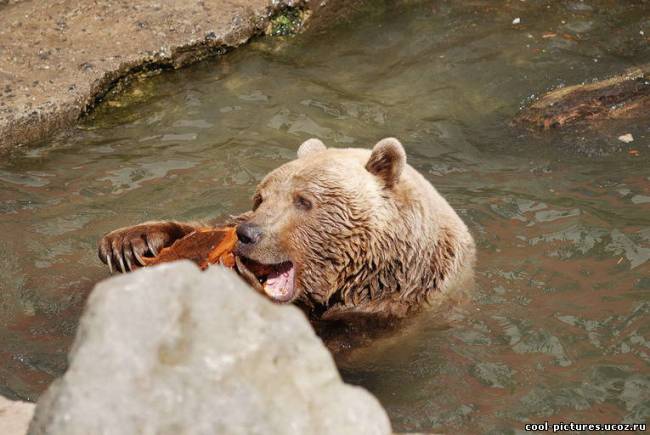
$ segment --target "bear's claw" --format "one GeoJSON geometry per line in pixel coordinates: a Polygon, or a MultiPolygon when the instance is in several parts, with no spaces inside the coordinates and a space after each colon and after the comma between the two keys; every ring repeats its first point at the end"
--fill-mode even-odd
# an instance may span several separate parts
{"type": "Polygon", "coordinates": [[[142,257],[140,256],[136,250],[133,250],[133,253],[136,259],[139,263],[142,267],[143,266],[146,264],[142,257]]]}
{"type": "Polygon", "coordinates": [[[156,257],[161,249],[171,245],[176,240],[183,237],[194,229],[194,225],[174,222],[149,222],[143,224],[119,229],[106,234],[100,241],[98,247],[98,256],[103,263],[107,264],[110,272],[117,271],[123,273],[133,271],[146,264],[145,257],[156,257]]]}
{"type": "Polygon", "coordinates": [[[152,245],[148,238],[146,238],[146,243],[148,247],[150,252],[151,252],[154,257],[159,255],[156,249],[152,245]]]}

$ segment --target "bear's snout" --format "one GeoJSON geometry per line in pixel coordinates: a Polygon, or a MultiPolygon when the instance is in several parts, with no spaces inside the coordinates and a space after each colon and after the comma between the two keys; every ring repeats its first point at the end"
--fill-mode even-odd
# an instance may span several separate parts
{"type": "Polygon", "coordinates": [[[239,242],[243,244],[249,245],[253,245],[259,242],[262,237],[263,233],[260,227],[254,224],[250,223],[244,223],[237,226],[236,232],[239,242]]]}

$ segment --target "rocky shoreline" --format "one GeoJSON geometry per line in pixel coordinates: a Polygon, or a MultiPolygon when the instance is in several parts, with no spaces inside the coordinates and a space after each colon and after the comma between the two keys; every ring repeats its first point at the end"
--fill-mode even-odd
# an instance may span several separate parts
{"type": "Polygon", "coordinates": [[[37,0],[5,1],[0,6],[0,153],[47,138],[52,133],[75,124],[79,118],[92,109],[98,100],[122,80],[143,71],[184,67],[208,57],[220,55],[246,42],[253,37],[267,32],[285,34],[288,18],[277,21],[284,27],[274,32],[270,25],[277,17],[288,11],[293,20],[297,15],[303,23],[316,17],[333,17],[332,10],[343,9],[343,2],[313,2],[297,0],[207,0],[189,3],[178,0],[136,0],[129,2],[106,0],[79,3],[71,0],[51,0],[46,7],[37,0]]]}

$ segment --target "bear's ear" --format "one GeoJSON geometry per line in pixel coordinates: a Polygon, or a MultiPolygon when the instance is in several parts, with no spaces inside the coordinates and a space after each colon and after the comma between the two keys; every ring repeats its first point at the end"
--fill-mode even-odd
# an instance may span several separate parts
{"type": "Polygon", "coordinates": [[[399,179],[406,162],[406,153],[401,143],[396,138],[384,138],[375,145],[373,149],[369,160],[366,165],[367,170],[381,179],[384,183],[386,187],[391,188],[399,179]]]}
{"type": "Polygon", "coordinates": [[[302,143],[299,148],[297,152],[298,158],[302,158],[312,154],[318,152],[326,150],[325,144],[320,140],[315,138],[311,138],[302,143]]]}

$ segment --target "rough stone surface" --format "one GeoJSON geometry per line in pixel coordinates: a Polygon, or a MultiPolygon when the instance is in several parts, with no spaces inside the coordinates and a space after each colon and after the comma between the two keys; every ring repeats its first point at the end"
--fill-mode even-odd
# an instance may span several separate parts
{"type": "Polygon", "coordinates": [[[1,396],[0,397],[0,432],[4,435],[24,435],[26,432],[34,411],[34,404],[32,403],[19,401],[12,401],[1,396]]]}
{"type": "Polygon", "coordinates": [[[233,272],[217,267],[202,273],[191,263],[181,262],[158,266],[104,281],[91,294],[70,355],[70,366],[64,376],[53,383],[38,403],[29,434],[236,434],[389,434],[390,426],[387,416],[375,398],[361,388],[342,383],[330,354],[315,335],[304,315],[296,307],[274,305],[245,285],[233,272]]]}
{"type": "Polygon", "coordinates": [[[74,123],[115,81],[142,67],[179,67],[239,45],[264,29],[271,15],[287,5],[299,4],[299,0],[208,0],[196,1],[172,0],[132,0],[128,1],[102,0],[83,2],[71,0],[22,0],[0,0],[0,151],[47,137],[51,132],[74,123]]]}

